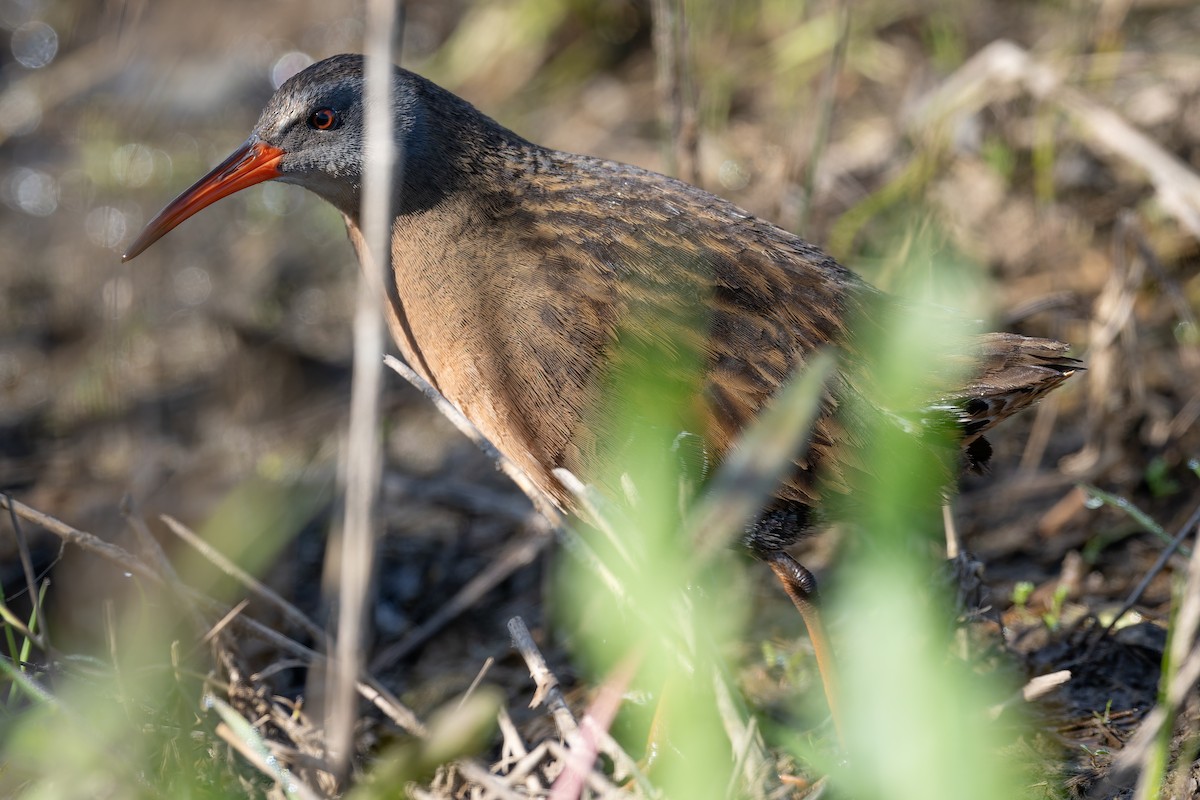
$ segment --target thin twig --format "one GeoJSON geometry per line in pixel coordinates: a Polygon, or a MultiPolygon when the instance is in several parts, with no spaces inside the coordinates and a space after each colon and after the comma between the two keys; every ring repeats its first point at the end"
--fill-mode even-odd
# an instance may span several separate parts
{"type": "MultiPolygon", "coordinates": [[[[603,798],[611,798],[615,800],[627,800],[627,794],[611,783],[606,776],[596,770],[591,770],[587,775],[588,788],[597,793],[603,798]]],[[[570,748],[555,740],[547,740],[547,746],[548,752],[562,762],[567,761],[570,757],[570,748]]]]}
{"type": "Polygon", "coordinates": [[[281,613],[285,619],[305,631],[324,647],[328,647],[328,640],[326,632],[301,611],[252,575],[246,572],[172,516],[164,514],[160,518],[172,533],[228,576],[232,578],[253,594],[281,613]]]}
{"type": "MultiPolygon", "coordinates": [[[[509,620],[508,627],[514,645],[525,661],[536,686],[535,696],[531,702],[531,708],[543,703],[550,712],[562,738],[571,750],[585,747],[579,725],[566,703],[559,688],[557,677],[553,674],[521,618],[515,617],[509,620]]],[[[593,725],[589,729],[601,752],[612,759],[618,774],[631,775],[648,794],[652,789],[651,784],[638,767],[635,760],[603,728],[593,725]]]]}
{"type": "Polygon", "coordinates": [[[548,740],[543,740],[529,752],[520,757],[504,775],[506,781],[511,785],[526,779],[533,770],[545,760],[548,752],[548,740]]]}
{"type": "Polygon", "coordinates": [[[427,733],[427,729],[412,710],[406,706],[388,690],[380,684],[376,678],[368,676],[360,681],[357,686],[357,691],[403,730],[414,735],[424,737],[427,733]]]}
{"type": "Polygon", "coordinates": [[[522,619],[520,616],[511,618],[507,625],[513,644],[525,661],[537,688],[529,707],[536,707],[544,703],[551,714],[562,738],[569,743],[580,742],[580,733],[578,724],[558,687],[560,682],[550,669],[522,619]]]}
{"type": "Polygon", "coordinates": [[[217,638],[234,619],[239,616],[249,603],[249,599],[243,599],[215,624],[209,630],[205,635],[203,641],[208,642],[217,638]]]}
{"type": "Polygon", "coordinates": [[[1125,601],[1110,622],[1092,642],[1082,657],[1083,662],[1088,659],[1099,641],[1108,636],[1121,619],[1137,604],[1152,581],[1165,567],[1170,558],[1174,555],[1187,537],[1197,530],[1197,526],[1200,525],[1200,506],[1199,504],[1160,554],[1158,558],[1127,597],[1125,601]]]}
{"type": "Polygon", "coordinates": [[[653,0],[652,7],[653,31],[653,43],[656,59],[656,80],[666,137],[663,145],[665,172],[693,184],[698,182],[698,130],[694,83],[692,75],[687,17],[684,0],[653,0]]]}
{"type": "Polygon", "coordinates": [[[505,785],[499,778],[477,763],[469,759],[465,759],[457,762],[465,778],[483,787],[499,800],[529,800],[527,795],[520,793],[505,785]]]}
{"type": "Polygon", "coordinates": [[[131,496],[127,494],[121,500],[119,507],[122,517],[133,532],[142,552],[165,579],[170,582],[179,583],[179,576],[166,553],[135,508],[131,496]]]}
{"type": "Polygon", "coordinates": [[[520,761],[527,756],[529,752],[513,721],[506,707],[502,705],[498,712],[497,718],[502,737],[502,754],[500,762],[496,765],[502,769],[520,761]]]}
{"type": "Polygon", "coordinates": [[[0,508],[9,509],[19,517],[35,524],[71,544],[98,555],[116,564],[127,572],[157,583],[162,583],[162,577],[140,559],[123,548],[104,541],[92,534],[81,531],[56,518],[37,510],[18,501],[5,494],[0,494],[0,508]]]}
{"type": "MultiPolygon", "coordinates": [[[[47,623],[36,586],[37,582],[27,538],[15,512],[10,503],[9,508],[9,514],[15,537],[20,561],[32,610],[32,618],[37,620],[39,627],[38,634],[29,640],[37,644],[40,649],[44,651],[49,648],[49,637],[47,623]]],[[[1,494],[0,498],[8,498],[8,494],[1,494]]]]}
{"type": "Polygon", "coordinates": [[[472,695],[484,678],[495,662],[495,657],[489,656],[481,667],[476,676],[463,694],[456,706],[456,710],[461,710],[463,706],[472,695]]]}
{"type": "Polygon", "coordinates": [[[551,540],[541,518],[532,519],[527,534],[516,541],[508,543],[498,557],[489,561],[482,570],[463,586],[427,620],[407,634],[404,638],[380,652],[371,662],[370,671],[374,673],[384,673],[403,658],[426,642],[449,623],[474,606],[490,591],[519,569],[531,563],[551,540]]]}
{"type": "Polygon", "coordinates": [[[126,522],[134,532],[142,551],[162,578],[161,586],[170,593],[189,619],[197,636],[207,629],[201,640],[214,648],[214,657],[227,666],[231,657],[229,645],[220,637],[225,625],[211,626],[198,609],[195,600],[186,595],[185,586],[167,555],[142,518],[134,509],[131,498],[127,495],[121,502],[121,512],[126,522]]]}

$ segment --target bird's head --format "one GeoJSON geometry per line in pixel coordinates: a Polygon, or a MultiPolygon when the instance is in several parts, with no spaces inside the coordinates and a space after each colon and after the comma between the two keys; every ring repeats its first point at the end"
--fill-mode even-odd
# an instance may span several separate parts
{"type": "MultiPolygon", "coordinates": [[[[270,98],[249,138],[231,155],[165,207],[146,227],[123,255],[123,262],[135,257],[184,220],[213,203],[240,190],[268,180],[298,184],[317,194],[351,217],[357,217],[360,200],[365,148],[364,59],[356,55],[340,55],[318,62],[289,79],[270,98]]],[[[395,69],[392,95],[394,138],[410,157],[421,148],[422,104],[416,89],[416,75],[395,69]]]]}

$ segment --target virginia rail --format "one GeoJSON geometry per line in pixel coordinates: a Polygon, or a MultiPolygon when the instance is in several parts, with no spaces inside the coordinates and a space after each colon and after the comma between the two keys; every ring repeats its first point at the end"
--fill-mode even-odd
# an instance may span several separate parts
{"type": "MultiPolygon", "coordinates": [[[[823,485],[817,471],[836,477],[848,468],[844,418],[835,412],[841,400],[873,403],[857,368],[866,346],[850,321],[880,319],[900,302],[880,292],[809,243],[699,188],[634,166],[543,148],[506,129],[460,98],[415,74],[396,68],[393,87],[394,126],[404,165],[395,177],[388,315],[390,331],[407,362],[461,411],[546,494],[568,509],[573,501],[551,472],[559,466],[584,475],[600,434],[595,411],[619,339],[694,342],[704,361],[696,402],[708,456],[717,461],[771,399],[777,388],[817,349],[832,345],[842,358],[807,449],[743,540],[751,553],[769,564],[803,614],[818,647],[825,649],[811,603],[816,591],[812,575],[784,550],[808,528],[823,485]]],[[[196,211],[238,190],[271,179],[302,185],[341,210],[357,253],[365,252],[359,226],[364,147],[364,61],[357,55],[338,55],[313,65],[285,82],[269,101],[249,138],[236,152],[162,210],[123,255],[128,261],[196,211]]],[[[959,390],[932,399],[924,414],[942,414],[957,431],[963,462],[978,469],[988,460],[985,431],[1056,387],[1078,367],[1062,343],[1001,333],[979,335],[964,346],[965,377],[959,390]]]]}

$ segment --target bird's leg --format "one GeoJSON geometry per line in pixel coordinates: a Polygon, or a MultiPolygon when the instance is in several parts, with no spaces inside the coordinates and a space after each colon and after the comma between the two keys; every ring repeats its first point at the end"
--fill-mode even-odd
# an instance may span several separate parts
{"type": "Polygon", "coordinates": [[[838,737],[844,746],[843,726],[840,711],[839,695],[832,650],[817,608],[819,602],[816,579],[811,572],[785,551],[773,550],[759,555],[768,564],[799,611],[804,621],[812,643],[829,708],[838,737]]]}

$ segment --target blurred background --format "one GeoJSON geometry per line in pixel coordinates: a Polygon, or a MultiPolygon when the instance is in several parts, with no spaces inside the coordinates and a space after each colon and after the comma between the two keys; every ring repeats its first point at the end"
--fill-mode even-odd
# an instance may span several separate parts
{"type": "MultiPolygon", "coordinates": [[[[403,65],[429,76],[534,142],[676,173],[808,238],[886,289],[918,230],[935,229],[942,255],[979,266],[987,283],[960,305],[1005,329],[1069,341],[1090,370],[1041,406],[994,433],[994,475],[967,479],[955,513],[969,548],[985,562],[992,603],[1015,625],[1024,613],[1087,616],[1116,606],[1160,551],[1145,525],[1077,488],[1081,482],[1115,493],[1173,533],[1196,503],[1200,406],[1200,246],[1200,9],[1185,0],[853,2],[843,36],[841,4],[776,0],[689,3],[687,54],[695,159],[677,159],[661,118],[649,3],[630,0],[408,0],[400,51],[403,65]]],[[[120,264],[122,250],[153,213],[243,141],[274,87],[316,59],[362,49],[361,4],[336,0],[184,1],[0,0],[0,489],[107,541],[129,542],[129,510],[158,530],[163,512],[226,542],[286,532],[257,557],[271,585],[313,614],[347,407],[355,260],[336,211],[294,186],[266,185],[232,196],[189,220],[131,264],[120,264]]],[[[548,551],[531,531],[526,501],[416,393],[393,376],[385,398],[385,521],[375,626],[380,649],[404,639],[486,566],[508,557],[514,565],[469,613],[376,667],[419,712],[466,688],[486,656],[506,653],[505,619],[520,612],[536,628],[548,551]],[[533,542],[514,556],[511,542],[533,542]]],[[[35,560],[57,580],[51,607],[59,635],[97,636],[98,599],[114,594],[120,571],[36,538],[35,560]]],[[[748,586],[753,610],[743,679],[768,695],[800,632],[786,599],[764,580],[748,586]]],[[[1170,596],[1171,570],[1152,582],[1138,609],[1165,616],[1170,596]]],[[[836,559],[839,537],[814,539],[804,562],[821,573],[836,559]]],[[[501,658],[490,678],[527,692],[524,664],[501,658]]],[[[22,583],[12,538],[0,538],[4,587],[22,583]]],[[[1031,659],[1049,659],[1036,635],[1021,645],[1031,659]]]]}

